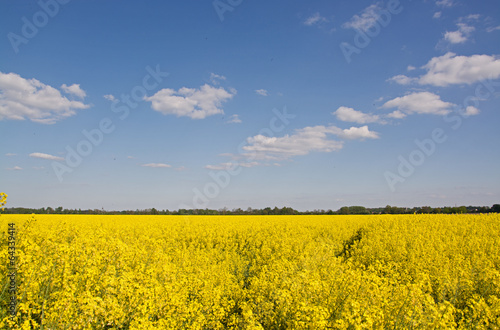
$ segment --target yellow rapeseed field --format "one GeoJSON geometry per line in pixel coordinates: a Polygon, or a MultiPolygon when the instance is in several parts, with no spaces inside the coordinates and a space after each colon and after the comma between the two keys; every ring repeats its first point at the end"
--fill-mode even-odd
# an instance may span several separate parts
{"type": "Polygon", "coordinates": [[[16,316],[11,319],[11,278],[2,275],[0,328],[42,329],[456,329],[500,329],[500,218],[498,214],[476,215],[292,216],[168,216],[4,215],[0,216],[1,233],[0,266],[2,274],[9,274],[9,241],[15,239],[16,316]],[[9,223],[14,223],[15,235],[8,234],[9,223]]]}

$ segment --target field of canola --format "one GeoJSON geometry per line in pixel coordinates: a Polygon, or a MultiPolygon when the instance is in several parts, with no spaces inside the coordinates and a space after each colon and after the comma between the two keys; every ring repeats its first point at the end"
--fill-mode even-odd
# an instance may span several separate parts
{"type": "Polygon", "coordinates": [[[42,329],[456,329],[500,329],[500,215],[401,215],[355,216],[118,216],[58,215],[5,215],[0,216],[1,233],[0,266],[2,274],[8,274],[8,223],[15,223],[17,302],[16,323],[9,321],[9,278],[2,276],[0,328],[42,329]]]}

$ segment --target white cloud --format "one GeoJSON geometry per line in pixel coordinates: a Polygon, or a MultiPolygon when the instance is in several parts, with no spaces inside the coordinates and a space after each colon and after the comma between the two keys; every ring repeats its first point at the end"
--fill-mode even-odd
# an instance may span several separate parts
{"type": "Polygon", "coordinates": [[[172,165],[161,163],[150,163],[148,164],[144,164],[140,166],[144,167],[159,168],[170,168],[171,166],[172,165]]]}
{"type": "Polygon", "coordinates": [[[63,161],[64,159],[63,157],[53,156],[53,155],[42,153],[37,152],[29,154],[30,157],[43,159],[50,160],[56,160],[63,161]]]}
{"type": "Polygon", "coordinates": [[[151,107],[155,110],[165,115],[170,114],[178,116],[176,117],[186,116],[192,119],[203,119],[208,116],[225,113],[221,107],[222,103],[232,98],[236,92],[235,90],[226,91],[223,87],[217,88],[206,84],[197,89],[183,87],[177,91],[170,89],[162,89],[152,96],[143,99],[152,103],[151,107]]]}
{"type": "Polygon", "coordinates": [[[212,84],[217,85],[221,82],[218,81],[222,80],[226,80],[226,77],[224,76],[213,73],[211,73],[210,76],[210,80],[212,84]]]}
{"type": "Polygon", "coordinates": [[[428,72],[419,78],[419,84],[426,84],[443,87],[452,84],[471,84],[486,78],[497,79],[500,75],[500,59],[493,56],[483,55],[461,56],[456,56],[456,54],[450,52],[442,56],[432,58],[427,64],[423,66],[428,72]]]}
{"type": "Polygon", "coordinates": [[[437,0],[436,3],[436,5],[443,7],[452,7],[454,5],[453,0],[437,0]]]}
{"type": "Polygon", "coordinates": [[[360,124],[379,122],[381,117],[377,115],[366,114],[360,111],[355,110],[352,108],[341,106],[335,112],[331,113],[336,116],[338,120],[349,122],[354,122],[360,124]]]}
{"type": "Polygon", "coordinates": [[[256,92],[256,93],[263,96],[268,96],[268,91],[264,89],[259,89],[254,91],[256,92]]]}
{"type": "Polygon", "coordinates": [[[116,99],[113,95],[109,94],[102,96],[107,100],[111,101],[115,101],[116,99]]]}
{"type": "Polygon", "coordinates": [[[85,91],[81,89],[79,84],[75,84],[68,86],[65,84],[64,83],[61,87],[61,88],[65,93],[74,95],[82,99],[83,99],[86,97],[86,93],[85,91]]]}
{"type": "Polygon", "coordinates": [[[377,24],[377,20],[380,16],[380,11],[382,10],[380,1],[376,3],[371,5],[364,9],[361,13],[361,15],[354,15],[351,20],[347,22],[342,25],[343,28],[350,28],[358,30],[366,31],[372,27],[377,24]]]}
{"type": "Polygon", "coordinates": [[[411,65],[408,65],[407,67],[407,71],[412,71],[416,69],[417,68],[411,65]]]}
{"type": "Polygon", "coordinates": [[[76,114],[76,110],[89,108],[90,106],[78,101],[71,101],[61,95],[60,91],[50,86],[46,85],[35,79],[23,79],[19,74],[11,73],[7,74],[0,72],[0,119],[19,120],[29,119],[32,121],[45,124],[53,124],[58,121],[76,114]]]}
{"type": "Polygon", "coordinates": [[[453,44],[461,43],[465,43],[463,42],[467,41],[467,37],[464,36],[462,32],[457,30],[458,31],[449,31],[445,32],[444,37],[445,40],[453,44]]]}
{"type": "Polygon", "coordinates": [[[309,17],[304,21],[304,25],[310,26],[321,23],[328,22],[328,19],[325,18],[320,15],[319,12],[317,12],[309,17]]]}
{"type": "Polygon", "coordinates": [[[417,79],[413,78],[412,78],[405,75],[398,75],[388,79],[388,81],[392,81],[402,85],[407,85],[411,83],[417,79]]]}
{"type": "Polygon", "coordinates": [[[348,129],[342,129],[335,127],[330,127],[332,133],[336,135],[341,138],[353,140],[377,139],[378,139],[380,135],[376,132],[370,131],[366,125],[361,127],[352,127],[348,129]]]}
{"type": "Polygon", "coordinates": [[[480,110],[473,106],[467,106],[464,113],[463,112],[463,116],[467,117],[475,115],[478,115],[480,112],[480,110]]]}
{"type": "Polygon", "coordinates": [[[238,167],[243,167],[248,168],[256,166],[261,165],[260,163],[256,162],[226,162],[218,165],[206,165],[204,168],[211,170],[233,170],[237,168],[238,167]]]}
{"type": "Polygon", "coordinates": [[[445,115],[449,113],[454,104],[442,101],[438,95],[428,92],[414,92],[414,93],[406,95],[402,97],[398,97],[387,102],[382,105],[382,108],[396,108],[400,112],[391,114],[391,118],[397,118],[397,116],[402,116],[402,114],[422,114],[445,115]]]}
{"type": "Polygon", "coordinates": [[[444,40],[445,40],[453,44],[463,43],[467,41],[470,36],[470,35],[475,29],[475,28],[464,23],[459,23],[457,24],[458,30],[454,31],[446,31],[444,35],[444,40]]]}
{"type": "Polygon", "coordinates": [[[488,32],[492,32],[498,30],[500,30],[500,25],[495,27],[490,27],[485,30],[488,32]]]}
{"type": "Polygon", "coordinates": [[[216,165],[206,165],[204,168],[206,169],[220,171],[218,170],[223,170],[234,169],[234,166],[230,165],[229,166],[225,164],[232,164],[230,163],[222,163],[224,164],[216,165]]]}
{"type": "Polygon", "coordinates": [[[433,16],[433,18],[437,19],[441,17],[442,13],[441,11],[437,11],[439,12],[435,12],[433,16]]]}
{"type": "Polygon", "coordinates": [[[387,115],[386,116],[386,117],[391,118],[397,119],[401,119],[406,117],[406,114],[398,110],[396,110],[391,113],[387,115]]]}
{"type": "Polygon", "coordinates": [[[376,132],[369,131],[367,126],[359,127],[353,127],[343,130],[334,126],[314,126],[297,129],[295,134],[278,137],[269,137],[262,135],[258,135],[247,138],[247,145],[243,147],[244,152],[243,156],[254,159],[261,160],[285,160],[292,157],[306,155],[312,152],[330,152],[342,149],[343,145],[343,141],[333,140],[328,137],[331,135],[346,139],[356,139],[363,140],[367,138],[373,139],[379,137],[376,132]]]}
{"type": "Polygon", "coordinates": [[[18,166],[14,166],[13,168],[7,168],[7,170],[10,170],[17,171],[24,169],[18,166]]]}
{"type": "Polygon", "coordinates": [[[240,120],[239,115],[235,114],[234,114],[230,116],[226,122],[226,123],[230,124],[231,123],[242,123],[241,118],[240,120]]]}
{"type": "Polygon", "coordinates": [[[427,70],[427,73],[417,78],[409,77],[404,75],[400,75],[390,78],[389,81],[393,81],[400,84],[405,85],[415,81],[422,85],[430,85],[444,87],[453,84],[471,84],[484,79],[496,79],[500,77],[500,60],[497,56],[482,55],[458,56],[453,53],[449,52],[444,55],[432,58],[426,65],[421,67],[427,70]]]}
{"type": "Polygon", "coordinates": [[[327,134],[332,134],[326,126],[316,126],[314,127],[306,127],[302,129],[298,129],[294,135],[286,135],[282,137],[269,137],[262,135],[258,135],[247,138],[247,145],[242,148],[249,156],[253,156],[257,159],[275,159],[280,160],[289,158],[294,156],[305,155],[313,151],[320,152],[330,152],[341,149],[343,145],[342,141],[330,140],[327,134]]]}
{"type": "Polygon", "coordinates": [[[471,14],[465,17],[466,18],[461,18],[461,20],[468,20],[470,21],[475,20],[475,21],[479,20],[481,15],[479,14],[471,14]]]}

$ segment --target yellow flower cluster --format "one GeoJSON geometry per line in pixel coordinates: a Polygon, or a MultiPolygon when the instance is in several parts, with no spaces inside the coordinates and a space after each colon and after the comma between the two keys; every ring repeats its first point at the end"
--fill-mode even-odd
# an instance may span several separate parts
{"type": "MultiPolygon", "coordinates": [[[[391,215],[369,216],[182,216],[36,215],[36,221],[25,215],[5,215],[0,218],[2,228],[0,258],[7,261],[7,225],[14,222],[18,231],[16,236],[18,304],[15,320],[10,322],[7,312],[9,297],[5,290],[1,293],[0,328],[91,329],[500,329],[500,216],[496,214],[483,215],[391,215]]],[[[1,274],[7,273],[6,262],[0,262],[1,274]]],[[[6,288],[6,277],[2,277],[2,287],[6,288]]]]}
{"type": "Polygon", "coordinates": [[[6,203],[6,202],[8,195],[6,193],[0,192],[0,212],[4,209],[3,207],[6,203]]]}

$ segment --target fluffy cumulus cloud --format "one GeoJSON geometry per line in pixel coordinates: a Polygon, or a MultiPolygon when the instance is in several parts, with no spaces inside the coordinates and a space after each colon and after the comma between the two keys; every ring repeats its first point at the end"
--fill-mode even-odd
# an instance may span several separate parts
{"type": "Polygon", "coordinates": [[[333,126],[321,126],[307,127],[296,130],[295,134],[278,137],[269,137],[262,135],[258,135],[247,138],[247,145],[243,147],[244,155],[251,158],[265,160],[284,160],[296,156],[308,155],[311,152],[330,152],[342,149],[343,145],[343,141],[331,139],[330,136],[335,136],[345,139],[356,139],[361,140],[378,138],[378,134],[369,130],[367,126],[359,127],[352,127],[348,129],[343,129],[333,126]]]}
{"type": "Polygon", "coordinates": [[[152,96],[148,97],[144,97],[144,100],[151,102],[151,107],[155,110],[166,115],[175,115],[178,117],[185,116],[194,119],[203,119],[209,116],[219,114],[223,114],[222,104],[233,97],[236,92],[235,90],[227,91],[223,87],[218,88],[205,84],[198,89],[182,87],[178,91],[171,89],[162,89],[152,96]]]}
{"type": "Polygon", "coordinates": [[[478,115],[480,112],[480,110],[473,106],[467,106],[463,114],[466,118],[467,117],[475,115],[478,115]]]}
{"type": "Polygon", "coordinates": [[[484,55],[458,56],[453,53],[449,52],[442,56],[433,58],[425,65],[421,67],[427,71],[424,75],[417,78],[413,78],[401,75],[396,76],[388,79],[403,85],[413,82],[417,82],[422,85],[430,85],[442,87],[454,84],[472,84],[484,79],[498,79],[500,76],[500,59],[494,56],[484,55]]]}
{"type": "Polygon", "coordinates": [[[342,129],[335,127],[330,127],[331,133],[336,135],[341,138],[345,139],[354,140],[377,139],[379,138],[379,134],[376,132],[370,131],[366,125],[361,127],[352,127],[348,129],[342,129]]]}
{"type": "Polygon", "coordinates": [[[349,107],[341,106],[335,112],[331,113],[336,116],[339,120],[347,122],[353,122],[361,124],[380,122],[380,116],[376,115],[366,114],[362,112],[349,107]]]}
{"type": "Polygon", "coordinates": [[[65,84],[64,83],[61,87],[61,88],[65,93],[70,94],[76,96],[81,99],[83,99],[86,97],[86,93],[85,91],[81,89],[79,84],[75,84],[68,86],[65,84]]]}
{"type": "Polygon", "coordinates": [[[458,29],[455,31],[446,31],[444,35],[444,40],[448,41],[449,43],[456,44],[462,43],[466,42],[469,38],[471,33],[475,30],[475,28],[464,23],[458,23],[457,25],[458,29]]]}
{"type": "Polygon", "coordinates": [[[443,87],[452,84],[471,84],[486,78],[495,79],[500,78],[500,59],[493,56],[485,55],[459,56],[450,52],[442,56],[433,58],[423,67],[428,72],[419,79],[419,84],[426,84],[443,87]]]}
{"type": "Polygon", "coordinates": [[[402,118],[410,114],[422,114],[445,115],[451,112],[451,108],[455,105],[452,103],[442,101],[438,95],[428,92],[415,92],[402,97],[398,97],[388,101],[381,106],[387,109],[396,108],[396,110],[388,116],[392,118],[402,118]]]}
{"type": "Polygon", "coordinates": [[[34,153],[29,154],[29,156],[33,158],[37,158],[49,160],[55,160],[62,161],[65,159],[62,157],[60,157],[48,154],[36,152],[34,153]]]}
{"type": "MultiPolygon", "coordinates": [[[[4,119],[13,120],[24,120],[28,119],[35,122],[46,124],[53,124],[62,119],[75,115],[77,110],[85,109],[90,106],[79,101],[71,100],[61,95],[60,91],[35,79],[26,79],[15,73],[4,73],[0,72],[0,120],[4,119]]],[[[63,85],[63,90],[76,96],[85,96],[85,92],[77,84],[69,86],[63,85]]]]}
{"type": "Polygon", "coordinates": [[[157,168],[170,168],[171,166],[172,165],[161,163],[147,163],[149,164],[144,164],[140,166],[146,167],[157,168]]]}
{"type": "Polygon", "coordinates": [[[343,28],[350,28],[358,30],[366,31],[377,24],[377,20],[379,19],[380,15],[380,11],[382,10],[380,1],[376,3],[371,5],[364,9],[359,15],[355,15],[347,22],[342,25],[343,28]]]}

